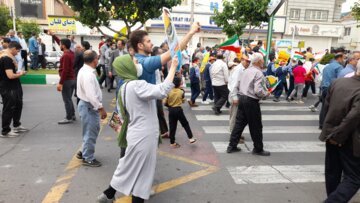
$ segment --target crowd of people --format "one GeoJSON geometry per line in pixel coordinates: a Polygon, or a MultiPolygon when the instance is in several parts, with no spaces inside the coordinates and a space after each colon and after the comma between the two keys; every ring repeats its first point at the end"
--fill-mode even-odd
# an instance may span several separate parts
{"type": "MultiPolygon", "coordinates": [[[[201,103],[205,105],[212,103],[212,109],[215,115],[220,115],[224,106],[230,110],[229,123],[230,136],[227,153],[242,151],[238,144],[244,142],[243,131],[248,124],[253,146],[252,154],[260,156],[270,156],[270,152],[264,150],[260,101],[274,95],[273,103],[279,102],[282,97],[287,101],[302,104],[310,88],[316,96],[316,77],[321,77],[319,101],[309,107],[313,112],[322,103],[319,118],[320,140],[326,141],[326,154],[325,167],[326,187],[328,198],[325,202],[347,202],[356,192],[360,186],[360,154],[359,150],[360,104],[360,52],[347,53],[342,49],[333,50],[334,58],[320,71],[317,67],[319,61],[314,58],[312,47],[308,47],[301,58],[291,57],[287,60],[276,61],[277,53],[274,49],[269,55],[269,63],[265,64],[261,40],[256,46],[243,48],[239,54],[217,48],[204,47],[199,44],[191,56],[186,47],[192,36],[200,30],[199,23],[194,23],[190,30],[181,40],[182,60],[180,73],[176,71],[179,61],[177,57],[171,58],[169,47],[166,42],[155,48],[147,32],[140,30],[132,32],[128,42],[122,40],[102,39],[99,45],[99,54],[93,50],[87,40],[77,44],[72,36],[61,39],[53,33],[48,32],[58,44],[63,52],[60,62],[59,73],[60,79],[56,89],[62,94],[66,116],[57,124],[71,124],[76,120],[73,96],[77,98],[77,107],[82,125],[82,149],[75,155],[85,166],[98,167],[102,165],[95,157],[95,147],[100,128],[100,120],[107,117],[101,89],[105,87],[110,94],[114,88],[117,101],[116,111],[122,123],[121,128],[117,129],[120,152],[119,163],[107,189],[98,197],[97,201],[103,203],[114,201],[116,191],[132,196],[133,202],[142,202],[150,197],[156,162],[156,151],[160,138],[170,138],[169,147],[178,148],[182,146],[175,140],[178,120],[187,134],[189,144],[195,144],[197,140],[194,136],[182,107],[185,100],[186,79],[190,80],[191,97],[187,104],[194,108],[198,107],[196,100],[202,93],[201,103]],[[279,82],[274,90],[269,89],[266,76],[275,76],[279,82]],[[164,105],[168,108],[168,124],[165,117],[164,105]]],[[[0,91],[3,103],[1,137],[18,137],[19,133],[29,131],[20,123],[22,108],[22,88],[19,78],[25,74],[27,69],[27,49],[31,55],[31,69],[38,69],[44,58],[45,47],[35,33],[26,43],[21,34],[10,30],[8,39],[4,37],[0,54],[0,91]],[[9,126],[13,123],[13,129],[9,126]]]]}

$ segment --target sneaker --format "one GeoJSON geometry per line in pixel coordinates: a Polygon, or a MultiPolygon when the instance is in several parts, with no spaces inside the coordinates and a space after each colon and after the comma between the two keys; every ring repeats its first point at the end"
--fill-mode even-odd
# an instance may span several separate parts
{"type": "Polygon", "coordinates": [[[78,151],[76,155],[76,158],[79,159],[83,159],[82,155],[82,151],[78,151]]]}
{"type": "Polygon", "coordinates": [[[76,117],[75,114],[72,118],[72,121],[76,121],[76,117]]]}
{"type": "Polygon", "coordinates": [[[241,148],[237,147],[228,146],[227,149],[226,153],[227,151],[227,153],[240,152],[241,150],[241,148]]]}
{"type": "Polygon", "coordinates": [[[69,120],[65,118],[65,119],[58,121],[58,124],[68,124],[73,122],[73,120],[69,120]]]}
{"type": "Polygon", "coordinates": [[[95,167],[100,167],[102,165],[101,162],[100,162],[95,159],[91,161],[89,161],[83,160],[82,163],[84,166],[95,167]]]}
{"type": "Polygon", "coordinates": [[[296,103],[300,104],[304,104],[305,103],[301,100],[300,100],[296,103]]]}
{"type": "Polygon", "coordinates": [[[26,132],[30,130],[26,128],[20,125],[20,126],[12,128],[14,129],[13,130],[15,133],[26,132]]]}
{"type": "Polygon", "coordinates": [[[278,98],[273,99],[274,102],[279,102],[281,100],[278,98]]]}
{"type": "Polygon", "coordinates": [[[5,134],[1,134],[0,137],[5,138],[10,138],[17,137],[21,134],[17,134],[19,133],[13,131],[12,129],[10,132],[9,130],[9,132],[5,134]]]}
{"type": "Polygon", "coordinates": [[[209,102],[205,101],[200,102],[203,104],[209,104],[209,102]]]}
{"type": "Polygon", "coordinates": [[[189,140],[190,144],[192,144],[196,142],[198,140],[196,138],[192,138],[190,139],[189,140]]]}
{"type": "Polygon", "coordinates": [[[315,107],[310,110],[313,112],[315,112],[319,110],[315,107]]]}
{"type": "Polygon", "coordinates": [[[215,115],[219,115],[221,113],[216,107],[212,107],[213,112],[214,110],[215,115]]]}
{"type": "Polygon", "coordinates": [[[254,149],[253,148],[252,153],[253,155],[264,156],[270,156],[270,152],[268,151],[263,150],[259,151],[257,151],[254,149]]]}
{"type": "Polygon", "coordinates": [[[103,193],[101,194],[97,197],[97,199],[96,203],[113,203],[115,200],[115,198],[109,199],[108,200],[107,196],[103,193]]]}

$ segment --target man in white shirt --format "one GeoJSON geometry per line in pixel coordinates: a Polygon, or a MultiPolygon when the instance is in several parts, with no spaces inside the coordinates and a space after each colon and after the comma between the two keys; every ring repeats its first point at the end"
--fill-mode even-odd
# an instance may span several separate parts
{"type": "Polygon", "coordinates": [[[212,109],[216,115],[218,115],[222,112],[220,110],[222,107],[226,102],[228,98],[229,91],[227,87],[228,79],[229,71],[228,73],[228,68],[226,64],[223,60],[223,55],[218,53],[217,57],[217,61],[211,66],[210,71],[210,75],[214,92],[214,105],[212,109]]]}
{"type": "Polygon", "coordinates": [[[183,74],[185,78],[186,80],[187,78],[187,73],[189,72],[190,60],[190,56],[187,49],[187,45],[185,49],[185,50],[182,51],[182,68],[183,74]]]}
{"type": "MultiPolygon", "coordinates": [[[[233,102],[233,101],[238,99],[240,80],[241,76],[245,69],[249,67],[250,63],[250,61],[248,57],[244,54],[242,57],[241,62],[240,64],[231,69],[229,79],[228,86],[229,92],[230,90],[229,96],[229,100],[231,104],[230,111],[230,131],[231,133],[233,129],[235,124],[238,106],[238,104],[233,102]]],[[[230,65],[231,61],[229,64],[230,65]]]]}
{"type": "Polygon", "coordinates": [[[82,124],[83,130],[82,134],[83,136],[83,140],[82,151],[77,152],[77,158],[82,159],[85,166],[97,167],[102,166],[100,162],[96,160],[94,156],[96,140],[100,130],[100,119],[106,119],[107,115],[102,103],[102,93],[98,82],[96,76],[96,68],[98,61],[98,57],[95,51],[91,50],[84,51],[84,66],[80,70],[78,74],[77,81],[77,96],[80,100],[78,105],[78,109],[82,124]]]}
{"type": "MultiPolygon", "coordinates": [[[[28,69],[28,62],[27,57],[28,47],[25,39],[22,33],[23,32],[18,32],[19,42],[22,47],[21,51],[20,53],[23,60],[23,66],[25,69],[26,72],[28,69]]],[[[21,68],[23,67],[19,67],[19,69],[21,68]]]]}

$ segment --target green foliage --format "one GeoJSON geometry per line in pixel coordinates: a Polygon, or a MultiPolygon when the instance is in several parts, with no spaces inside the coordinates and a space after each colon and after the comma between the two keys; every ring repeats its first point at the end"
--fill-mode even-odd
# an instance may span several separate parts
{"type": "Polygon", "coordinates": [[[360,21],[360,2],[355,2],[354,6],[352,8],[352,16],[358,21],[360,21]]]}
{"type": "Polygon", "coordinates": [[[335,55],[333,54],[327,54],[325,55],[324,55],[320,62],[320,64],[321,64],[325,65],[330,63],[331,60],[335,58],[335,55]]]}
{"type": "Polygon", "coordinates": [[[25,39],[29,39],[32,35],[32,32],[37,32],[35,33],[39,34],[41,30],[40,29],[39,25],[35,22],[37,21],[22,21],[19,23],[19,27],[18,31],[21,31],[23,34],[25,39]]]}
{"type": "MultiPolygon", "coordinates": [[[[140,23],[144,25],[147,20],[152,18],[156,18],[160,16],[162,12],[162,7],[166,7],[170,8],[177,5],[181,3],[181,0],[135,0],[137,1],[129,0],[64,0],[74,11],[78,12],[77,20],[86,25],[92,28],[102,26],[109,26],[109,22],[111,19],[124,21],[128,30],[128,36],[131,32],[131,28],[135,26],[135,24],[140,23]]],[[[120,34],[117,30],[112,30],[120,34]]]]}
{"type": "Polygon", "coordinates": [[[4,5],[0,5],[0,35],[6,35],[11,28],[12,30],[12,19],[10,15],[9,9],[4,5]]]}
{"type": "Polygon", "coordinates": [[[266,12],[270,0],[233,0],[231,3],[225,0],[223,3],[223,12],[215,11],[215,15],[213,19],[218,26],[222,26],[225,33],[230,37],[236,34],[236,35],[241,36],[246,26],[248,25],[252,28],[258,26],[260,26],[262,22],[267,22],[269,18],[268,14],[266,12]]]}

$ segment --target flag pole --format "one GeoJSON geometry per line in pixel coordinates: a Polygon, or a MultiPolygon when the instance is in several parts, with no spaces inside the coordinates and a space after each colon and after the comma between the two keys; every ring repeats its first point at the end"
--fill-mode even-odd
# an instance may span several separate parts
{"type": "Polygon", "coordinates": [[[272,37],[273,27],[274,17],[275,13],[271,15],[269,19],[269,24],[267,33],[266,50],[267,54],[265,58],[265,65],[267,65],[268,64],[269,56],[272,44],[272,37]]]}

